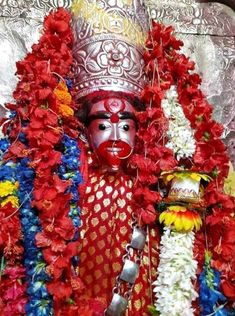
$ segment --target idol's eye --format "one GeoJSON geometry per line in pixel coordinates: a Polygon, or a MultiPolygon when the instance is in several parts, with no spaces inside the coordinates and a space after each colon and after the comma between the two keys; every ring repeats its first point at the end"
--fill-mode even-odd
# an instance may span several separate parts
{"type": "Polygon", "coordinates": [[[130,126],[126,124],[123,126],[123,130],[128,131],[129,131],[130,127],[130,126]]]}
{"type": "Polygon", "coordinates": [[[105,124],[99,124],[98,128],[100,129],[98,130],[102,130],[102,131],[106,129],[106,128],[105,124]]]}

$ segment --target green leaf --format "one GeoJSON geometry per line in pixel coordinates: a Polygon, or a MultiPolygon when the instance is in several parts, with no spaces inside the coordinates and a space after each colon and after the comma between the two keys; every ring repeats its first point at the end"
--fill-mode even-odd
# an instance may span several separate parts
{"type": "Polygon", "coordinates": [[[160,314],[156,309],[154,306],[150,305],[148,307],[148,311],[151,315],[155,316],[159,316],[160,314]]]}
{"type": "Polygon", "coordinates": [[[67,300],[68,304],[73,305],[75,304],[74,300],[72,298],[68,298],[67,300]]]}
{"type": "Polygon", "coordinates": [[[4,270],[6,266],[6,263],[4,259],[4,257],[3,255],[1,259],[0,270],[0,275],[2,275],[4,270]]]}
{"type": "Polygon", "coordinates": [[[167,206],[165,202],[161,201],[161,202],[157,204],[157,211],[160,212],[164,212],[162,211],[166,210],[167,206]]]}
{"type": "Polygon", "coordinates": [[[206,250],[205,253],[205,261],[206,265],[210,265],[210,263],[212,255],[210,251],[206,250]]]}

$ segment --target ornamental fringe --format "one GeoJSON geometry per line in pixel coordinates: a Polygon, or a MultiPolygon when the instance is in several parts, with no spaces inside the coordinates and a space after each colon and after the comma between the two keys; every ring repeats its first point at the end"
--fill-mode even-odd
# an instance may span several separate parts
{"type": "Polygon", "coordinates": [[[153,292],[155,293],[156,299],[154,304],[157,311],[159,311],[161,316],[167,316],[171,315],[178,316],[194,316],[194,311],[191,305],[192,301],[196,299],[198,295],[193,286],[192,281],[196,279],[197,262],[193,258],[193,246],[195,237],[194,232],[184,233],[175,232],[168,227],[166,227],[161,239],[160,256],[160,262],[157,270],[158,274],[158,278],[153,284],[153,292]]]}

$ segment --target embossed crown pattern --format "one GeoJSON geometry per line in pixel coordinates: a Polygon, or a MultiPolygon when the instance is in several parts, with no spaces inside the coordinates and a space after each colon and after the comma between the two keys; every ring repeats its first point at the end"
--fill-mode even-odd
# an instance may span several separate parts
{"type": "Polygon", "coordinates": [[[122,92],[128,93],[138,97],[146,83],[146,77],[144,70],[143,50],[148,30],[148,16],[144,5],[141,0],[75,0],[72,7],[73,17],[73,27],[75,40],[73,52],[74,56],[73,73],[74,83],[78,98],[86,96],[94,92],[102,90],[122,92]]]}

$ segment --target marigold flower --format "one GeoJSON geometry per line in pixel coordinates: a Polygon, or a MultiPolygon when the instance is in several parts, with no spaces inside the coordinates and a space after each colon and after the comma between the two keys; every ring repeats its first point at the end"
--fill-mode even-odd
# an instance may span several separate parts
{"type": "Polygon", "coordinates": [[[18,182],[13,183],[7,180],[8,181],[0,182],[0,197],[4,197],[9,195],[14,193],[13,192],[18,188],[19,185],[18,182]]]}
{"type": "Polygon", "coordinates": [[[197,232],[199,230],[202,224],[202,221],[199,215],[199,214],[194,211],[189,210],[185,207],[179,206],[170,206],[166,211],[162,212],[159,218],[160,223],[164,223],[166,227],[174,226],[175,230],[179,232],[188,232],[193,230],[194,228],[197,232]]]}
{"type": "Polygon", "coordinates": [[[7,203],[11,203],[13,207],[18,208],[19,206],[19,200],[16,196],[10,195],[1,202],[1,206],[5,206],[7,203]]]}
{"type": "Polygon", "coordinates": [[[60,104],[59,109],[60,114],[64,117],[69,117],[74,115],[74,112],[72,108],[65,104],[60,104]]]}
{"type": "Polygon", "coordinates": [[[58,101],[61,103],[68,105],[71,103],[72,99],[72,98],[65,83],[64,82],[60,82],[57,87],[54,91],[55,94],[58,101]]]}
{"type": "Polygon", "coordinates": [[[71,94],[69,92],[67,86],[65,82],[61,81],[58,85],[54,92],[56,96],[57,100],[59,104],[59,113],[64,117],[69,117],[74,115],[74,111],[73,110],[69,105],[71,104],[72,100],[71,94]]]}

